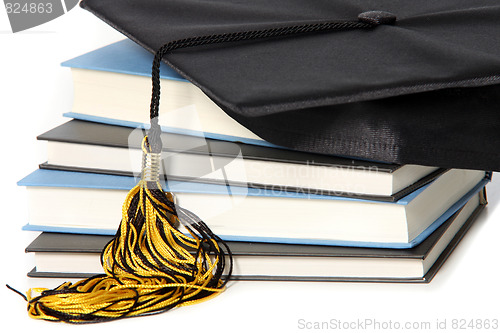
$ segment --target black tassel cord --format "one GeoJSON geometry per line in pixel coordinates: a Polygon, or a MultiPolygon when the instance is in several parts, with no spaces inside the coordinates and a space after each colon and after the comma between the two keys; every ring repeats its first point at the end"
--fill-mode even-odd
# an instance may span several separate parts
{"type": "Polygon", "coordinates": [[[160,94],[160,64],[166,54],[178,49],[210,44],[278,37],[315,32],[371,28],[379,24],[361,18],[357,21],[341,21],[301,25],[272,29],[195,37],[167,43],[156,52],[152,68],[152,96],[150,108],[151,126],[142,144],[143,160],[141,180],[128,194],[122,207],[122,220],[115,236],[106,246],[101,255],[101,263],[105,273],[74,283],[67,282],[54,289],[30,289],[27,296],[29,314],[32,318],[73,323],[91,323],[159,313],[180,306],[193,304],[217,295],[223,291],[232,274],[232,256],[229,248],[201,219],[191,212],[175,205],[173,194],[162,189],[159,179],[162,144],[160,137],[161,129],[158,123],[160,94]],[[187,232],[180,232],[179,225],[183,226],[187,232]]]}

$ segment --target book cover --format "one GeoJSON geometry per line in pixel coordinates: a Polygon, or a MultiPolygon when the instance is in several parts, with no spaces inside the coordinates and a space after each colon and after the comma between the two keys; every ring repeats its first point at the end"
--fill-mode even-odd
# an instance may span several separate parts
{"type": "MultiPolygon", "coordinates": [[[[143,48],[129,39],[122,40],[89,52],[63,62],[61,66],[72,68],[86,69],[117,73],[151,77],[151,64],[153,60],[153,55],[143,48]]],[[[164,79],[175,80],[185,82],[189,82],[163,62],[160,66],[160,77],[164,79]]]]}

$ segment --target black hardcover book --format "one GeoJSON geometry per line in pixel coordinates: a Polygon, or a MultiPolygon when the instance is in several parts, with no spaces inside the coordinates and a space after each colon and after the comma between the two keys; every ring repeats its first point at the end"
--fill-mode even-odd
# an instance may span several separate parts
{"type": "MultiPolygon", "coordinates": [[[[414,165],[398,165],[331,156],[203,138],[178,134],[162,133],[164,176],[174,180],[179,179],[269,189],[276,191],[292,191],[319,194],[356,197],[386,201],[396,201],[431,181],[443,173],[447,169],[414,165]]],[[[141,151],[140,146],[144,135],[143,130],[76,120],[72,120],[39,136],[38,139],[48,141],[48,161],[39,167],[47,169],[94,172],[124,175],[140,174],[141,151]]]]}
{"type": "MultiPolygon", "coordinates": [[[[346,247],[240,242],[227,242],[234,256],[234,279],[249,280],[339,281],[390,282],[430,282],[437,272],[466,233],[487,203],[485,189],[483,189],[425,240],[416,247],[409,249],[393,249],[346,247]]],[[[43,233],[27,247],[25,251],[35,253],[36,267],[27,275],[31,277],[51,277],[74,278],[86,277],[103,272],[100,263],[100,252],[113,236],[74,234],[43,233]]]]}
{"type": "Polygon", "coordinates": [[[231,117],[263,139],[278,145],[304,151],[362,158],[401,164],[412,164],[500,171],[500,119],[497,114],[500,97],[500,6],[497,0],[392,1],[340,0],[281,0],[277,1],[257,0],[243,4],[238,0],[222,0],[206,2],[195,0],[111,0],[82,0],[82,6],[151,52],[155,52],[168,43],[164,60],[180,74],[196,85],[231,117]]]}

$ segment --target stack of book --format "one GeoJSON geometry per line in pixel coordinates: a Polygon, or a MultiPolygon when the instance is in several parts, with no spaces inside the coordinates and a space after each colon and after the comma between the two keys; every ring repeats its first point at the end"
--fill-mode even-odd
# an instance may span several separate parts
{"type": "MultiPolygon", "coordinates": [[[[229,117],[197,88],[162,64],[162,98],[160,122],[164,131],[162,159],[165,188],[175,193],[179,205],[192,211],[202,218],[214,232],[227,242],[234,256],[234,279],[259,280],[359,281],[429,282],[465,234],[486,203],[485,187],[492,173],[475,170],[444,169],[417,165],[397,165],[306,153],[278,147],[259,138],[229,117]]],[[[42,232],[25,250],[35,253],[35,268],[27,274],[32,277],[85,277],[102,272],[99,253],[115,232],[120,222],[122,205],[127,193],[137,182],[141,158],[140,144],[149,121],[150,73],[152,55],[127,39],[64,62],[73,72],[75,94],[73,111],[64,115],[74,119],[38,136],[39,140],[47,141],[48,152],[47,163],[17,183],[27,188],[29,204],[29,222],[23,229],[42,232]]]]}

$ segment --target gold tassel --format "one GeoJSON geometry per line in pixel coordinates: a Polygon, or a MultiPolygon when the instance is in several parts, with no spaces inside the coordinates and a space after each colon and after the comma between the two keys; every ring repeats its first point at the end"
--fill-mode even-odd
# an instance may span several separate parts
{"type": "Polygon", "coordinates": [[[146,136],[143,141],[144,158],[141,180],[128,194],[123,205],[121,224],[113,240],[107,244],[101,255],[101,261],[105,274],[95,276],[78,282],[74,284],[67,282],[52,290],[29,289],[27,297],[29,315],[33,318],[74,323],[97,322],[163,312],[175,307],[198,303],[217,295],[223,291],[231,274],[232,259],[224,280],[223,277],[226,255],[231,259],[230,250],[196,215],[175,205],[173,194],[162,190],[159,180],[160,153],[152,153],[146,136]],[[187,234],[180,231],[178,227],[181,223],[187,229],[187,234]],[[42,293],[37,296],[31,295],[34,290],[42,293]]]}

